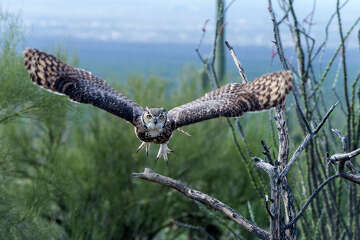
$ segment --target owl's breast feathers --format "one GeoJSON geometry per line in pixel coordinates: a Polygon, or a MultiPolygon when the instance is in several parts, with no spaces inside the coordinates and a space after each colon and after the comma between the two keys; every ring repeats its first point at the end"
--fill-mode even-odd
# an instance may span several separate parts
{"type": "Polygon", "coordinates": [[[152,130],[144,127],[143,124],[139,124],[135,127],[135,131],[136,135],[141,141],[146,142],[151,142],[157,144],[163,144],[168,142],[171,137],[173,130],[170,125],[170,122],[167,122],[163,128],[159,130],[152,130]]]}

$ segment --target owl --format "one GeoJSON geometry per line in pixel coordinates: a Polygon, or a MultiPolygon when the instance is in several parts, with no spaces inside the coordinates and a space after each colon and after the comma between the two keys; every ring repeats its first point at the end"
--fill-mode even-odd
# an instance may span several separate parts
{"type": "Polygon", "coordinates": [[[168,148],[168,143],[174,131],[178,130],[183,133],[188,134],[180,127],[211,119],[221,117],[237,117],[247,112],[266,110],[283,104],[287,95],[291,90],[293,77],[290,71],[283,71],[266,74],[250,82],[244,84],[238,83],[231,83],[210,92],[195,100],[167,111],[163,108],[153,108],[143,107],[112,88],[106,82],[87,71],[70,66],[53,56],[35,49],[25,49],[24,54],[24,63],[32,81],[39,86],[55,93],[65,95],[73,101],[80,103],[91,104],[108,112],[116,115],[132,124],[135,129],[135,133],[141,144],[137,150],[144,149],[148,153],[151,143],[160,145],[157,158],[163,157],[167,163],[169,153],[173,151],[168,148]]]}

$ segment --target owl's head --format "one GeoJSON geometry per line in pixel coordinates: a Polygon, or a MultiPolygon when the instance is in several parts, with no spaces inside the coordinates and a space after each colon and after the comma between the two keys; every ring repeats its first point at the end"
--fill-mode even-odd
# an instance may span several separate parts
{"type": "Polygon", "coordinates": [[[148,129],[162,129],[164,126],[167,120],[167,113],[165,109],[163,108],[150,108],[150,109],[146,107],[143,113],[142,118],[143,121],[145,125],[148,129]]]}

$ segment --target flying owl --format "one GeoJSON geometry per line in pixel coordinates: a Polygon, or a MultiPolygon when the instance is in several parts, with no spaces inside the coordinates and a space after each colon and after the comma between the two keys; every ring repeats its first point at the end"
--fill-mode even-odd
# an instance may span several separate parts
{"type": "Polygon", "coordinates": [[[263,110],[272,108],[284,103],[286,96],[292,88],[292,75],[290,71],[284,71],[266,74],[250,82],[244,84],[238,83],[230,83],[206,94],[202,97],[180,106],[174,108],[167,112],[164,108],[150,108],[141,106],[110,87],[106,82],[87,71],[70,66],[53,56],[35,49],[25,49],[24,56],[25,66],[30,75],[31,80],[38,85],[52,92],[68,96],[72,100],[79,103],[91,104],[115,115],[131,123],[135,128],[135,134],[142,142],[137,151],[145,148],[147,154],[152,143],[161,145],[157,155],[157,159],[161,157],[167,162],[167,154],[173,151],[167,145],[174,131],[178,130],[186,134],[180,127],[206,120],[221,117],[237,117],[246,112],[263,110]]]}

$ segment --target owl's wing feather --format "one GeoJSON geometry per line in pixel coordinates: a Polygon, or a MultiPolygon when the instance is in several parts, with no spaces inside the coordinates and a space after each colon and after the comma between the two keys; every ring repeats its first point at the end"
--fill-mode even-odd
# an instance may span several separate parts
{"type": "Polygon", "coordinates": [[[25,49],[24,56],[25,66],[30,75],[31,80],[38,85],[48,90],[58,94],[66,95],[72,100],[79,103],[91,104],[102,109],[118,116],[126,120],[135,125],[137,116],[141,115],[143,111],[143,108],[133,101],[129,99],[109,86],[106,82],[87,71],[73,67],[62,62],[62,61],[51,55],[36,49],[25,49]]]}
{"type": "Polygon", "coordinates": [[[279,72],[271,73],[262,76],[253,81],[244,84],[236,83],[231,83],[208,93],[202,97],[186,104],[171,109],[168,113],[168,117],[171,122],[174,129],[187,125],[206,120],[219,117],[237,117],[242,115],[243,113],[253,111],[259,111],[275,107],[283,103],[287,94],[289,93],[292,87],[292,75],[290,71],[283,71],[279,72]]]}

